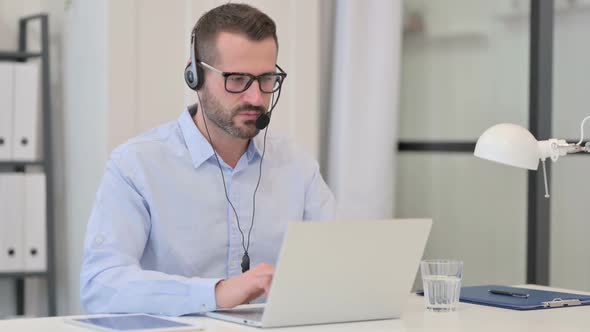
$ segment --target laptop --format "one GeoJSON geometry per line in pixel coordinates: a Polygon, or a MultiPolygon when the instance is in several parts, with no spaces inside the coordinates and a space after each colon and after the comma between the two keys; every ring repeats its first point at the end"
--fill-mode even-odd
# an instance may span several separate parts
{"type": "Polygon", "coordinates": [[[393,220],[342,221],[322,222],[295,222],[289,224],[279,257],[266,305],[259,307],[248,306],[205,313],[208,317],[263,328],[399,318],[410,293],[432,224],[431,219],[397,219],[393,220]]]}

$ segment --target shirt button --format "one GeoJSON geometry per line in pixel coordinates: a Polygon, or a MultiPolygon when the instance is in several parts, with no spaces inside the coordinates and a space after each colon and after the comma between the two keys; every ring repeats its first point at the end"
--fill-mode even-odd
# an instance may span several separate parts
{"type": "Polygon", "coordinates": [[[97,234],[99,235],[96,235],[94,240],[95,244],[99,246],[103,244],[105,239],[104,240],[104,236],[101,234],[97,234]]]}

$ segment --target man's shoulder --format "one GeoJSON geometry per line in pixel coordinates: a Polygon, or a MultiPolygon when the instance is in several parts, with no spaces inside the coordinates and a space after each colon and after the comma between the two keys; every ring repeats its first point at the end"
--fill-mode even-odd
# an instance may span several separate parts
{"type": "Polygon", "coordinates": [[[271,149],[271,158],[278,161],[287,162],[315,163],[316,161],[309,151],[299,142],[289,136],[281,134],[269,134],[267,138],[267,147],[271,149]]]}
{"type": "MultiPolygon", "coordinates": [[[[267,137],[266,148],[267,146],[267,151],[276,156],[292,156],[298,153],[300,149],[297,145],[296,141],[292,137],[279,133],[269,133],[267,137]]],[[[260,148],[263,148],[264,140],[263,135],[260,135],[263,137],[259,137],[257,143],[260,148]]]]}
{"type": "Polygon", "coordinates": [[[167,153],[174,152],[180,147],[181,139],[181,135],[177,121],[172,121],[158,126],[130,139],[113,150],[111,154],[111,159],[122,161],[130,159],[143,158],[161,158],[167,153]]]}

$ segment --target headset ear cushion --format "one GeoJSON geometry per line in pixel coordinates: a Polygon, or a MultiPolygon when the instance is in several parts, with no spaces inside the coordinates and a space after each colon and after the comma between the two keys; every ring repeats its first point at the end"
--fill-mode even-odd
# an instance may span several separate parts
{"type": "Polygon", "coordinates": [[[196,86],[195,90],[200,90],[204,83],[205,74],[203,68],[200,64],[197,63],[196,68],[196,73],[197,79],[196,86]]]}
{"type": "Polygon", "coordinates": [[[196,67],[196,73],[192,71],[192,67],[190,62],[185,68],[184,72],[184,76],[186,84],[193,90],[198,90],[202,87],[204,79],[204,72],[202,67],[198,65],[196,67]]]}
{"type": "Polygon", "coordinates": [[[199,83],[198,81],[199,79],[198,75],[192,71],[191,65],[190,63],[185,67],[184,74],[185,82],[191,89],[196,90],[199,83]]]}

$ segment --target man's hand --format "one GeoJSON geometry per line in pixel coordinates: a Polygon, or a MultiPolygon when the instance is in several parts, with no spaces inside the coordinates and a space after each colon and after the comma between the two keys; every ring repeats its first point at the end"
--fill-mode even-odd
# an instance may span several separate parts
{"type": "Polygon", "coordinates": [[[215,288],[215,293],[217,306],[221,308],[232,308],[238,305],[250,302],[263,294],[267,295],[270,289],[271,284],[274,272],[273,266],[263,263],[240,275],[218,282],[215,288]]]}

